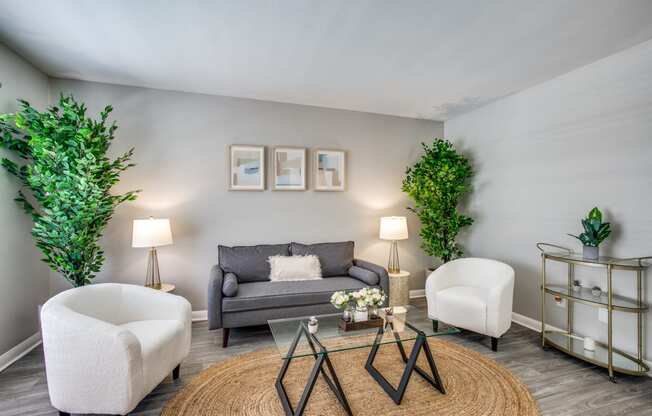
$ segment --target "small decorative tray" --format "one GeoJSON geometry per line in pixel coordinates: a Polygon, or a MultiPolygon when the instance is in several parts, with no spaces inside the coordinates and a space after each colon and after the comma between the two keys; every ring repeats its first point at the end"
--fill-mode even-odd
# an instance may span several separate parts
{"type": "Polygon", "coordinates": [[[380,317],[371,318],[366,321],[357,322],[349,321],[347,322],[340,318],[339,325],[340,329],[346,332],[347,331],[358,330],[372,328],[376,328],[383,327],[384,323],[384,319],[380,317]]]}

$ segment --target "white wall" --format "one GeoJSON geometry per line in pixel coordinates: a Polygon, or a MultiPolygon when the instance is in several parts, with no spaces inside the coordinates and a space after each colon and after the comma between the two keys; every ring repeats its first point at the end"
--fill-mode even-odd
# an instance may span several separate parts
{"type": "MultiPolygon", "coordinates": [[[[52,80],[52,96],[57,97],[60,92],[71,93],[88,104],[91,114],[96,113],[106,104],[112,104],[119,127],[112,151],[119,152],[134,146],[136,167],[127,172],[115,190],[143,189],[137,201],[120,207],[109,225],[102,242],[108,259],[96,281],[113,281],[143,284],[146,267],[146,250],[130,248],[132,223],[133,218],[167,217],[171,219],[175,244],[158,249],[162,280],[176,284],[179,293],[191,301],[195,310],[205,309],[207,280],[210,266],[217,262],[217,245],[271,243],[295,241],[310,242],[355,240],[357,257],[386,264],[390,244],[378,240],[379,217],[386,215],[407,215],[408,199],[399,191],[405,168],[420,156],[420,143],[443,134],[443,123],[363,113],[241,99],[63,80],[52,80]],[[228,144],[285,145],[344,149],[348,151],[347,192],[239,192],[227,191],[226,152],[228,144]]],[[[410,223],[413,239],[401,244],[401,266],[416,273],[412,288],[423,288],[423,268],[430,262],[419,247],[416,222],[413,218],[410,223]]],[[[55,291],[66,286],[60,276],[53,276],[52,284],[55,291]]]]}
{"type": "MultiPolygon", "coordinates": [[[[477,174],[469,207],[476,219],[467,241],[468,254],[502,259],[514,266],[517,273],[514,306],[516,312],[538,319],[540,314],[539,281],[540,257],[534,244],[541,241],[559,243],[581,251],[580,243],[565,234],[581,232],[580,219],[596,204],[604,211],[614,230],[612,236],[602,248],[604,253],[619,256],[652,255],[652,40],[447,122],[445,134],[472,154],[477,174]]],[[[596,310],[580,305],[578,312],[579,327],[585,334],[605,340],[606,325],[598,323],[596,310]]],[[[616,322],[616,343],[632,351],[633,317],[618,314],[616,322]]],[[[634,279],[618,273],[615,293],[634,295],[634,279]]],[[[593,273],[579,275],[584,284],[606,285],[606,277],[593,273]]],[[[648,358],[652,350],[652,331],[647,330],[648,358]]],[[[647,300],[652,302],[652,281],[648,279],[647,300]]],[[[564,273],[558,268],[551,272],[556,279],[563,279],[564,273]]],[[[552,309],[558,324],[563,309],[552,309]]],[[[647,328],[651,324],[648,313],[647,328]]]]}
{"type": "MultiPolygon", "coordinates": [[[[18,181],[1,168],[0,173],[0,227],[3,241],[0,245],[0,355],[38,331],[38,305],[43,303],[49,293],[49,269],[41,261],[30,234],[32,222],[13,200],[19,187],[18,181]]],[[[25,99],[38,108],[45,108],[48,104],[48,78],[6,47],[0,43],[0,114],[17,111],[17,98],[25,99]]],[[[0,150],[0,157],[12,157],[4,150],[0,150]]]]}

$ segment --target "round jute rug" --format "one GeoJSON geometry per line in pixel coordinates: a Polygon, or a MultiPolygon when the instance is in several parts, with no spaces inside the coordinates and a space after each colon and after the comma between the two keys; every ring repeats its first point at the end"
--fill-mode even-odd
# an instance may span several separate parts
{"type": "MultiPolygon", "coordinates": [[[[504,415],[527,416],[540,414],[537,404],[525,386],[506,369],[487,357],[456,344],[431,338],[429,342],[447,393],[443,395],[428,384],[415,372],[410,380],[402,404],[397,407],[364,368],[369,348],[333,353],[330,357],[355,416],[377,415],[504,415]]],[[[245,354],[216,364],[199,374],[171,400],[165,406],[161,416],[284,416],[274,383],[281,365],[280,355],[274,348],[261,351],[245,354]]],[[[345,415],[337,400],[320,375],[306,409],[305,415],[345,415]]],[[[297,404],[314,361],[311,356],[292,360],[285,381],[285,386],[292,403],[297,404]]],[[[373,365],[396,387],[404,367],[396,346],[389,344],[381,347],[373,365]]],[[[422,353],[419,362],[421,368],[428,368],[422,353]]],[[[408,353],[412,343],[404,343],[408,353]]]]}

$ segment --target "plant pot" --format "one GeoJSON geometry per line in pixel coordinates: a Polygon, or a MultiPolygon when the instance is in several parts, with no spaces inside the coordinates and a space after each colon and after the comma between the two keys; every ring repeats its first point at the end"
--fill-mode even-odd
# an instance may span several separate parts
{"type": "Polygon", "coordinates": [[[595,246],[596,247],[590,246],[585,246],[587,245],[583,246],[583,258],[589,260],[598,260],[599,256],[599,247],[595,246]]]}

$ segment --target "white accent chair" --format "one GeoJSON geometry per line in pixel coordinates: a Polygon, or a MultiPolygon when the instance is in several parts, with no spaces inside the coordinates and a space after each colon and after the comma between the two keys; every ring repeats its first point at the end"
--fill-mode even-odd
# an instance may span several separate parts
{"type": "Polygon", "coordinates": [[[514,281],[515,274],[513,268],[506,264],[495,260],[480,258],[464,258],[448,262],[439,267],[428,276],[426,283],[426,294],[428,310],[428,317],[433,320],[433,326],[436,330],[439,321],[461,328],[490,336],[492,341],[492,350],[497,351],[498,338],[502,336],[511,326],[511,321],[514,281]]]}
{"type": "Polygon", "coordinates": [[[180,362],[189,354],[191,337],[191,306],[186,299],[145,287],[132,285],[108,283],[74,288],[58,294],[46,302],[41,311],[42,334],[49,394],[52,405],[63,415],[75,413],[127,414],[172,371],[174,379],[178,378],[180,362]]]}

